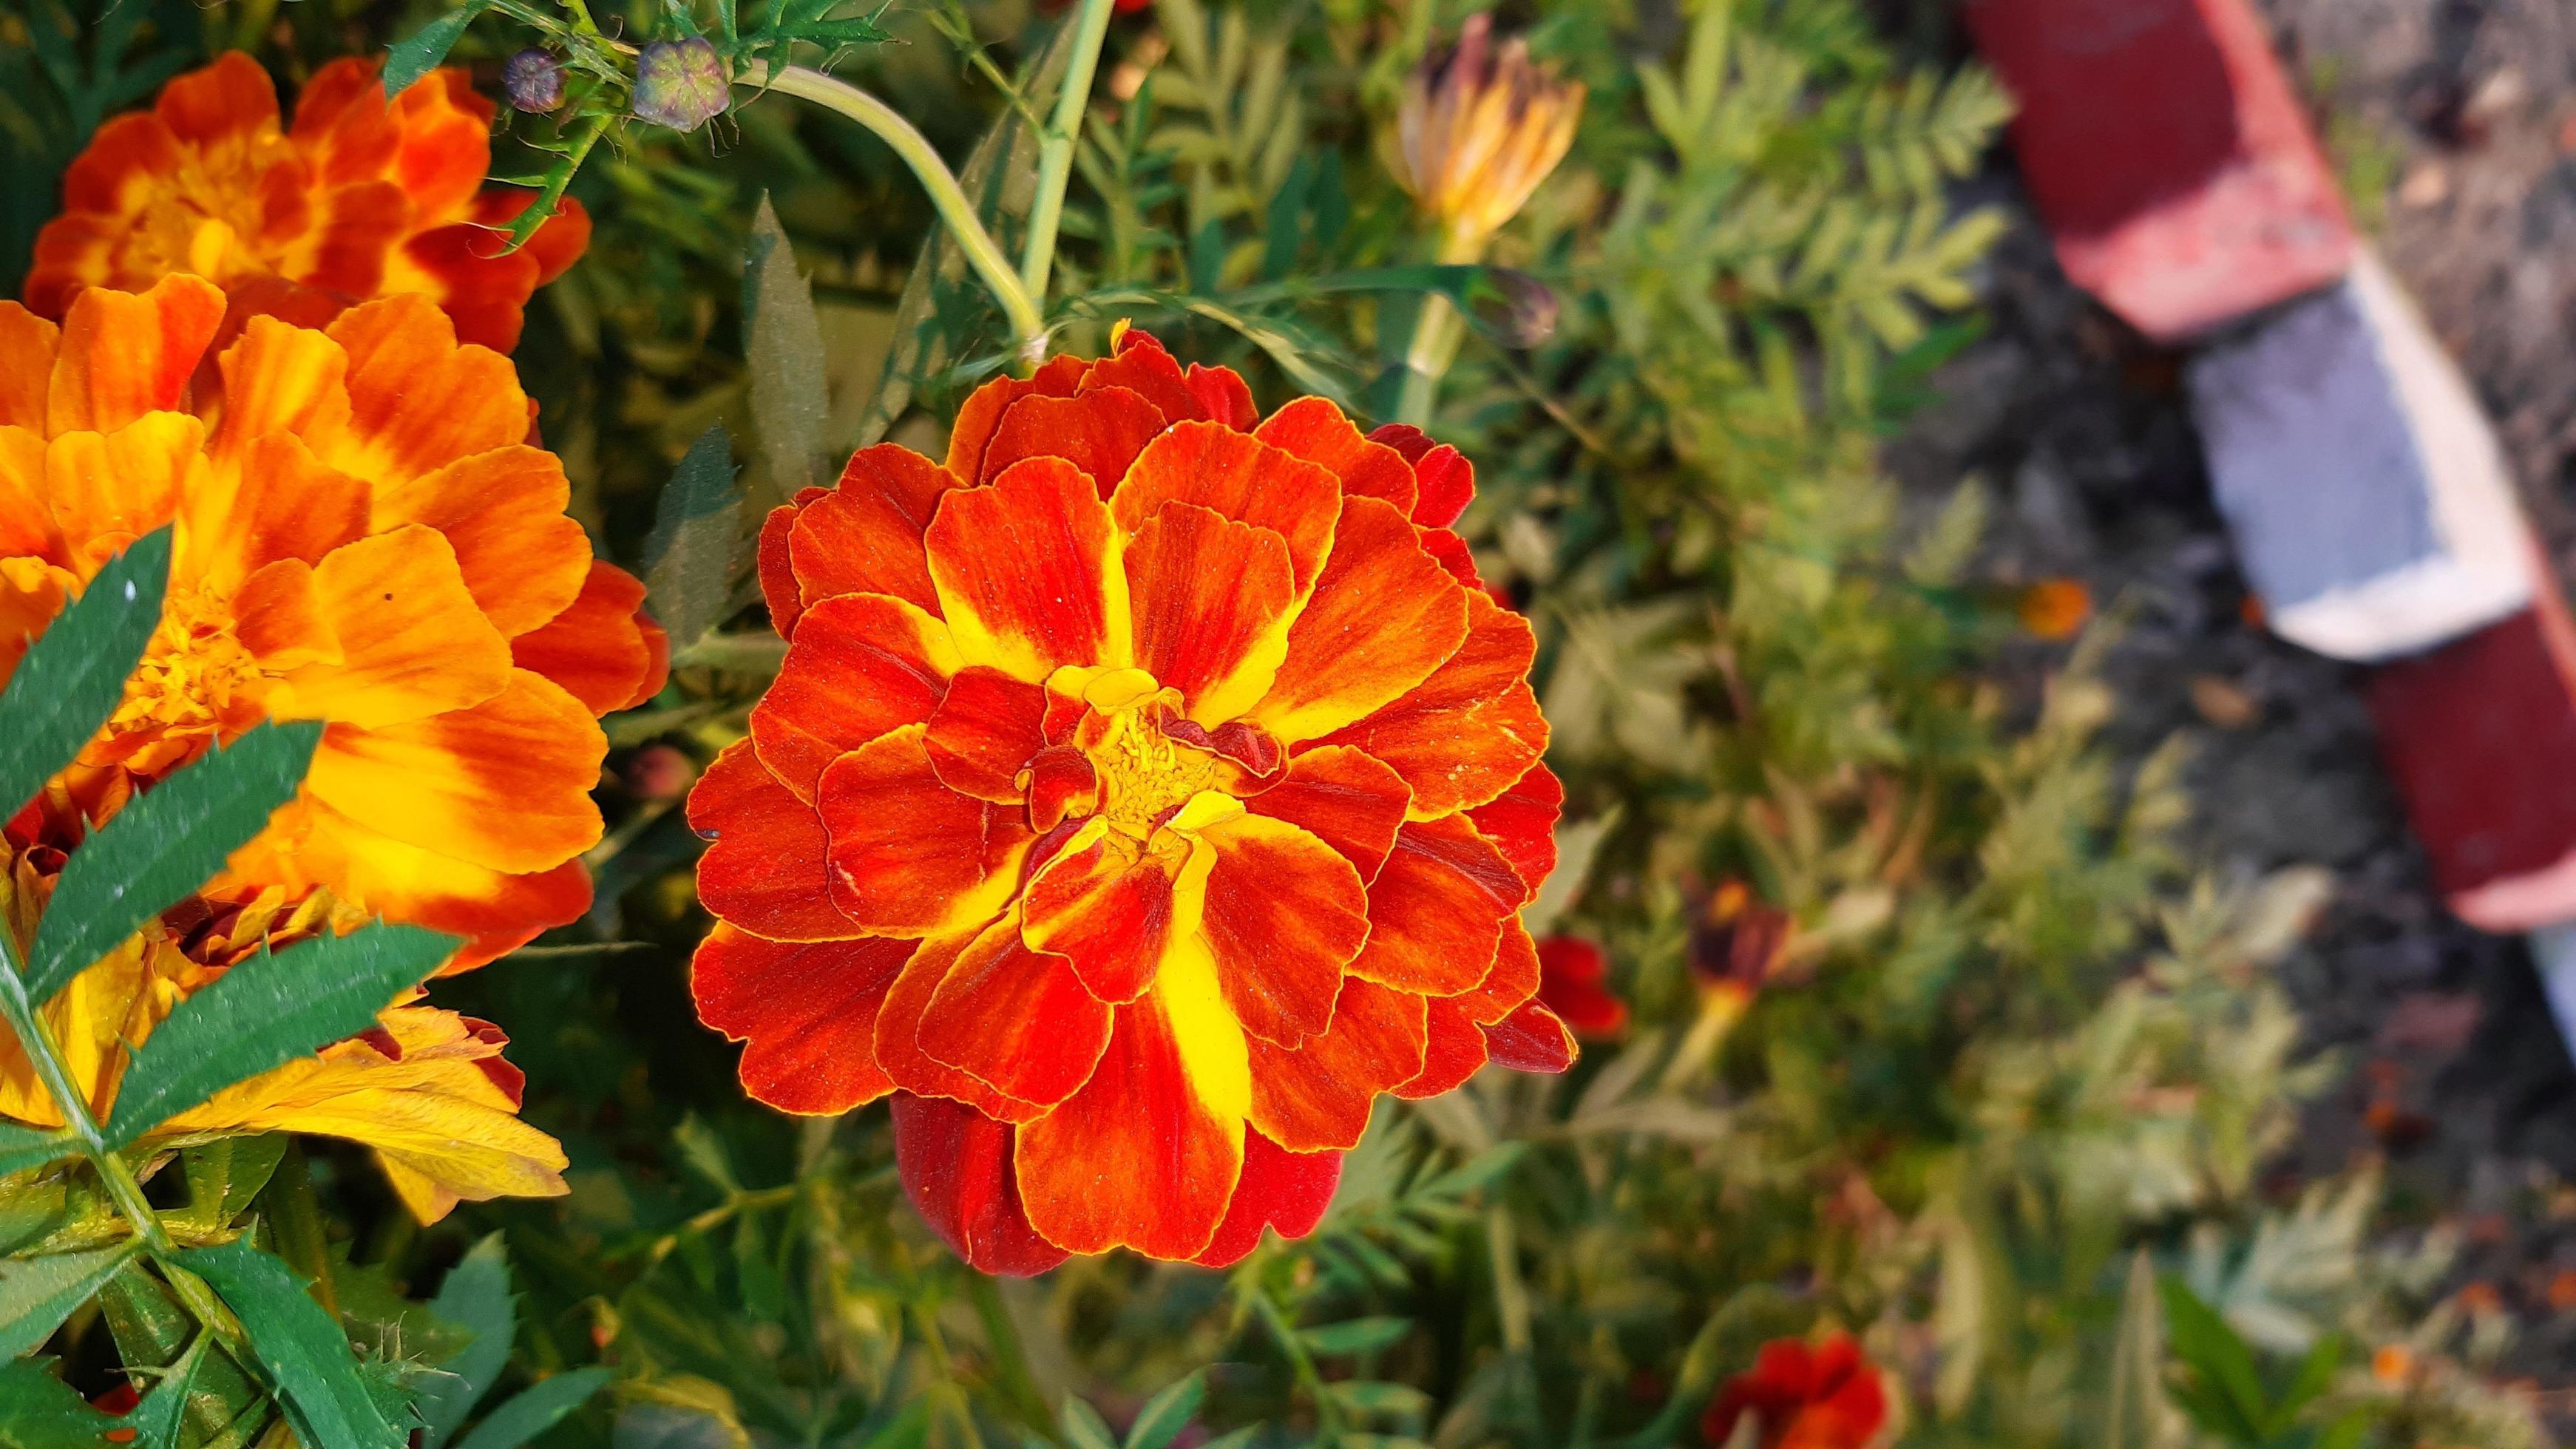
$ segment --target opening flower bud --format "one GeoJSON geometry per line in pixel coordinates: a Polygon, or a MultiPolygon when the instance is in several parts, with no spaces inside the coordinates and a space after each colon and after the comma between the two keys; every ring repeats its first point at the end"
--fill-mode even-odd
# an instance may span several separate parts
{"type": "Polygon", "coordinates": [[[1516,38],[1498,47],[1492,43],[1488,16],[1471,17],[1453,51],[1428,58],[1410,76],[1399,110],[1397,144],[1389,165],[1422,212],[1447,232],[1447,254],[1460,261],[1479,252],[1487,239],[1518,213],[1570,148],[1587,91],[1581,83],[1562,80],[1530,60],[1525,41],[1516,38]]]}
{"type": "Polygon", "coordinates": [[[703,37],[692,36],[674,40],[655,41],[643,47],[637,58],[632,108],[636,117],[686,133],[694,130],[729,108],[729,80],[723,60],[711,43],[703,37]]]}

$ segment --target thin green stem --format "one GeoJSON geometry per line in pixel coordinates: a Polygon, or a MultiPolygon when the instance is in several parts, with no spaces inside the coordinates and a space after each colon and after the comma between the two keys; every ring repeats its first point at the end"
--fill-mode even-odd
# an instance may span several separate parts
{"type": "Polygon", "coordinates": [[[1043,316],[1010,263],[977,216],[972,203],[929,141],[906,119],[877,97],[828,75],[804,67],[787,66],[768,82],[767,88],[809,100],[858,123],[887,143],[915,174],[971,265],[999,302],[1015,335],[1016,349],[1022,360],[1032,364],[1043,355],[1047,339],[1043,316]]]}
{"type": "Polygon", "coordinates": [[[1286,1314],[1263,1288],[1255,1284],[1247,1288],[1250,1305],[1290,1361],[1293,1376],[1314,1401],[1323,1443],[1336,1443],[1340,1437],[1340,1414],[1313,1359],[1286,1314]]]}
{"type": "Polygon", "coordinates": [[[1489,1209],[1487,1226],[1497,1308],[1505,1350],[1518,1354],[1527,1354],[1533,1346],[1531,1302],[1519,1265],[1516,1224],[1507,1207],[1498,1204],[1489,1209]]]}
{"type": "Polygon", "coordinates": [[[1085,0],[1073,24],[1078,27],[1052,121],[1041,142],[1038,183],[1029,221],[1020,274],[1027,295],[1044,302],[1054,258],[1064,200],[1099,58],[1113,10],[1113,0],[1085,0]]]}
{"type": "Polygon", "coordinates": [[[1003,1396],[1030,1426],[1044,1430],[1052,1422],[1046,1402],[1031,1372],[1017,1326],[991,1277],[977,1271],[967,1277],[967,1296],[982,1325],[993,1360],[993,1375],[1003,1396]]]}
{"type": "MultiPolygon", "coordinates": [[[[1428,427],[1434,413],[1439,385],[1454,361],[1464,334],[1464,320],[1446,292],[1423,293],[1405,362],[1405,376],[1399,398],[1397,420],[1419,427],[1428,427]]],[[[1444,235],[1435,254],[1435,265],[1464,265],[1480,261],[1484,247],[1482,238],[1454,230],[1444,235]]]]}

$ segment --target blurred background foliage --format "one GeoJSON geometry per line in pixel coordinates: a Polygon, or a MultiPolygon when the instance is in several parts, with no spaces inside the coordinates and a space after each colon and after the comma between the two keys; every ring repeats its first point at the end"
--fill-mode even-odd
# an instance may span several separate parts
{"type": "MultiPolygon", "coordinates": [[[[594,536],[690,617],[670,690],[612,726],[598,905],[588,920],[436,994],[508,1028],[536,1120],[571,1154],[568,1200],[473,1207],[423,1233],[354,1157],[294,1154],[239,1210],[308,1273],[367,1358],[453,1399],[598,1368],[614,1378],[543,1442],[629,1446],[1406,1443],[1544,1448],[1695,1443],[1709,1395],[1769,1338],[1843,1327],[1892,1375],[1904,1445],[2541,1444],[2525,1404],[2482,1378],[2500,1330],[2437,1297],[2449,1245],[2374,1236],[2375,1177],[2279,1182],[2266,1169],[2324,1076],[2269,972],[2324,893],[2311,871],[2219,887],[2177,854],[2173,754],[2122,768],[2094,740],[2112,704],[2094,669],[2117,609],[2071,651],[2023,638],[2009,595],[1972,575],[1986,500],[1972,482],[1934,516],[1906,517],[1876,458],[1941,361],[1975,335],[1977,267],[2001,219],[1953,204],[2010,109],[1984,72],[1922,47],[1943,21],[1839,0],[1523,0],[1497,14],[1591,95],[1573,153],[1491,251],[1516,278],[1446,268],[1381,160],[1405,71],[1482,5],[1435,0],[1158,0],[1113,27],[1047,304],[1064,350],[1094,351],[1125,317],[1189,357],[1243,368],[1266,404],[1309,390],[1390,417],[1421,299],[1444,291],[1470,319],[1429,426],[1477,460],[1482,493],[1462,525],[1485,573],[1539,628],[1539,684],[1570,796],[1561,867],[1531,925],[1602,942],[1633,1023],[1560,1080],[1491,1073],[1457,1096],[1383,1111],[1320,1231],[1221,1275],[1116,1258],[1004,1283],[963,1270],[901,1206],[883,1112],[790,1121],[743,1100],[728,1048],[691,1018],[685,961],[701,930],[678,794],[742,723],[764,676],[743,534],[758,512],[864,441],[934,445],[957,398],[1003,365],[1004,333],[893,154],[849,123],[771,95],[692,135],[625,127],[572,184],[599,225],[587,259],[538,299],[518,360],[594,536]],[[738,503],[719,437],[661,502],[682,455],[717,422],[742,443],[738,503]],[[694,523],[695,564],[665,563],[694,523]]],[[[219,48],[245,45],[290,84],[333,55],[376,50],[439,13],[427,0],[21,0],[0,18],[0,266],[13,274],[89,129],[219,48]]],[[[1062,21],[1018,1],[898,0],[874,17],[896,37],[835,64],[926,130],[1014,250],[1062,21]]],[[[133,1363],[155,1285],[140,1272],[52,1340],[72,1383],[97,1393],[133,1363]]],[[[518,35],[489,16],[455,50],[488,94],[518,35]]],[[[185,1444],[287,1442],[261,1417],[182,1436],[185,1444]]],[[[602,25],[655,34],[664,0],[611,0],[602,25]]]]}

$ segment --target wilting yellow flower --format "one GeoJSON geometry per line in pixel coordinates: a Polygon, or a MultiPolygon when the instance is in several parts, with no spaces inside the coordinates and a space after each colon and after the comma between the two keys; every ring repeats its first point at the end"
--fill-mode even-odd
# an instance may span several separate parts
{"type": "MultiPolygon", "coordinates": [[[[226,1089],[208,1101],[154,1127],[142,1140],[147,1147],[209,1135],[287,1131],[341,1138],[371,1147],[393,1187],[423,1222],[435,1222],[462,1200],[561,1195],[566,1158],[553,1138],[517,1118],[523,1076],[499,1057],[507,1038],[492,1024],[416,1003],[386,1009],[374,1029],[226,1089]]],[[[221,910],[182,929],[158,920],[77,977],[39,1011],[61,1048],[69,1073],[96,1118],[109,1116],[131,1055],[186,996],[265,941],[284,949],[320,929],[328,897],[315,894],[289,910],[283,892],[271,890],[246,907],[221,910]]],[[[0,919],[23,950],[33,936],[60,852],[36,846],[18,849],[8,878],[0,883],[0,919]]],[[[39,1127],[59,1127],[62,1117],[13,1040],[0,1042],[0,1117],[39,1127]]]]}
{"type": "Polygon", "coordinates": [[[1397,145],[1389,161],[1398,181],[1444,231],[1443,254],[1458,262],[1480,254],[1485,241],[1516,215],[1570,149],[1587,91],[1581,83],[1561,80],[1530,60],[1525,41],[1516,38],[1494,49],[1487,15],[1470,18],[1454,51],[1427,59],[1409,78],[1399,111],[1397,145]]]}

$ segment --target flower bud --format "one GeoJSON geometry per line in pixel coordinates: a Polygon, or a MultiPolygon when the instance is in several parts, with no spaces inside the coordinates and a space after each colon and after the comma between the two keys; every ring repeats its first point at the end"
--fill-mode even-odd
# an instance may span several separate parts
{"type": "Polygon", "coordinates": [[[1540,346],[1556,332],[1561,303],[1552,288],[1532,275],[1515,269],[1495,268],[1486,272],[1487,279],[1500,295],[1498,305],[1481,309],[1501,340],[1510,347],[1524,349],[1540,346]]]}
{"type": "Polygon", "coordinates": [[[712,44],[703,37],[691,36],[675,40],[654,41],[643,47],[637,58],[632,107],[636,117],[686,133],[723,113],[729,107],[729,80],[724,62],[712,44]]]}
{"type": "Polygon", "coordinates": [[[504,65],[502,80],[504,93],[513,108],[526,113],[545,113],[562,106],[565,90],[564,69],[556,57],[541,48],[527,48],[514,53],[504,65]]]}
{"type": "Polygon", "coordinates": [[[1446,251],[1455,258],[1473,254],[1522,207],[1569,150],[1587,92],[1581,83],[1561,80],[1529,60],[1525,41],[1515,38],[1497,49],[1491,44],[1489,18],[1481,14],[1469,20],[1454,51],[1426,59],[1409,77],[1399,111],[1397,145],[1390,162],[1399,183],[1413,196],[1419,209],[1448,233],[1446,251]]]}
{"type": "Polygon", "coordinates": [[[643,800],[672,800],[685,795],[699,774],[695,764],[686,754],[667,744],[658,742],[643,746],[627,761],[623,774],[629,791],[643,800]]]}

